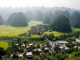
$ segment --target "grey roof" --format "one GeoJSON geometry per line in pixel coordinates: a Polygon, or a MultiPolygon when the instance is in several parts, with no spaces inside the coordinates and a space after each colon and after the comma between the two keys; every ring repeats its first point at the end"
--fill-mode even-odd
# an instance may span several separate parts
{"type": "Polygon", "coordinates": [[[27,56],[32,55],[33,55],[32,52],[27,52],[26,54],[27,56]]]}

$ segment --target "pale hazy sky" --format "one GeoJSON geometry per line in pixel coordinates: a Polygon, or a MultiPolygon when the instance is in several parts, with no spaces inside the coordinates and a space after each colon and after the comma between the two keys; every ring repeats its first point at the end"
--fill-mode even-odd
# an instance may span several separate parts
{"type": "Polygon", "coordinates": [[[32,6],[30,7],[35,6],[39,6],[52,7],[59,7],[57,6],[61,7],[62,7],[62,6],[71,8],[80,9],[80,0],[0,0],[0,7],[12,7],[10,6],[15,7],[21,7],[32,6]]]}

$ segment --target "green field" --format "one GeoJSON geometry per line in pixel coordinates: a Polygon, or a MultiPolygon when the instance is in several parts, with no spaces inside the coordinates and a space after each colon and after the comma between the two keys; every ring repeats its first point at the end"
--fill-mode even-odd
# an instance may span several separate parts
{"type": "MultiPolygon", "coordinates": [[[[27,27],[13,27],[4,25],[0,26],[0,36],[18,36],[19,34],[26,33],[29,29],[30,31],[31,26],[34,26],[38,24],[44,24],[42,22],[38,21],[33,21],[29,22],[27,27]]],[[[58,31],[55,31],[51,32],[45,32],[45,34],[49,34],[48,35],[53,33],[55,37],[56,36],[59,36],[63,34],[64,34],[66,33],[56,32],[58,31]]],[[[80,31],[80,29],[74,28],[73,27],[73,32],[80,31]]],[[[32,37],[38,37],[40,36],[35,35],[32,35],[32,37]]]]}
{"type": "Polygon", "coordinates": [[[42,22],[34,21],[32,21],[28,23],[28,27],[13,27],[4,25],[0,26],[0,36],[18,36],[20,34],[25,33],[32,27],[30,26],[34,26],[38,24],[42,24],[42,22]]]}
{"type": "Polygon", "coordinates": [[[0,41],[0,47],[4,48],[5,51],[8,47],[8,42],[2,41],[0,41]]]}
{"type": "Polygon", "coordinates": [[[45,32],[45,34],[50,35],[50,34],[54,34],[54,36],[59,36],[63,34],[65,34],[60,32],[54,31],[52,32],[45,32]]]}

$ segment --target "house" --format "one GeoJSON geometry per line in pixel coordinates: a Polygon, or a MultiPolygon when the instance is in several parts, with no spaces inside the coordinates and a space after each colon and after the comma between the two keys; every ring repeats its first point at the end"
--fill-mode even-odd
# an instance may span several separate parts
{"type": "Polygon", "coordinates": [[[37,50],[39,49],[34,49],[33,53],[32,51],[33,55],[40,55],[41,51],[37,50]]]}
{"type": "Polygon", "coordinates": [[[27,58],[33,58],[33,56],[32,52],[27,52],[26,55],[27,58]]]}
{"type": "Polygon", "coordinates": [[[56,46],[51,49],[56,52],[58,52],[62,50],[58,47],[60,46],[56,46]]]}
{"type": "Polygon", "coordinates": [[[64,50],[68,50],[69,49],[66,45],[64,49],[64,50]]]}
{"type": "Polygon", "coordinates": [[[48,47],[44,47],[44,51],[42,52],[49,52],[49,48],[48,47]]]}
{"type": "Polygon", "coordinates": [[[27,52],[33,51],[34,47],[34,45],[33,44],[29,44],[26,49],[27,52]]]}
{"type": "Polygon", "coordinates": [[[21,58],[23,57],[23,53],[19,54],[18,53],[18,57],[22,57],[21,58]]]}
{"type": "Polygon", "coordinates": [[[66,41],[60,40],[62,41],[55,41],[55,44],[58,45],[65,45],[69,43],[66,41]]]}

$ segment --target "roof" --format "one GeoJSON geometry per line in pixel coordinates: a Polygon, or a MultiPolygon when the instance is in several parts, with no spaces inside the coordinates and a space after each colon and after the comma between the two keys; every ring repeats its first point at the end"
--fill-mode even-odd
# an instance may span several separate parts
{"type": "Polygon", "coordinates": [[[33,45],[34,44],[29,44],[29,46],[33,45]]]}
{"type": "Polygon", "coordinates": [[[17,56],[22,57],[23,57],[23,54],[20,54],[17,56]]]}
{"type": "Polygon", "coordinates": [[[38,51],[41,51],[41,49],[38,49],[38,51]]]}
{"type": "Polygon", "coordinates": [[[67,50],[70,48],[66,47],[63,49],[67,50]]]}
{"type": "Polygon", "coordinates": [[[49,48],[47,47],[45,47],[45,50],[49,50],[49,48]]]}
{"type": "Polygon", "coordinates": [[[61,46],[58,48],[62,49],[65,47],[61,46]]]}
{"type": "Polygon", "coordinates": [[[69,43],[66,41],[57,41],[54,43],[69,43]]]}
{"type": "Polygon", "coordinates": [[[27,56],[32,55],[33,55],[32,52],[27,52],[26,54],[27,56]]]}

